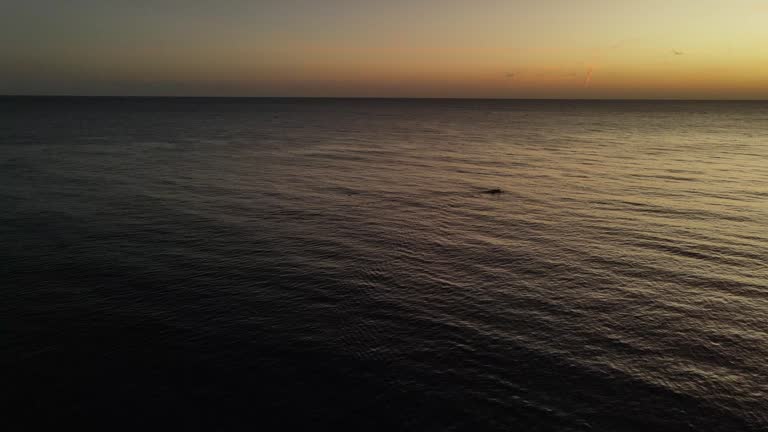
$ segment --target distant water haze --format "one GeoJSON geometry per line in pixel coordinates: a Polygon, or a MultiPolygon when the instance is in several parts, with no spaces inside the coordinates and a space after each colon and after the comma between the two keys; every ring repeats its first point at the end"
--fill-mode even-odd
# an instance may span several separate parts
{"type": "Polygon", "coordinates": [[[248,429],[468,431],[762,431],[768,429],[768,229],[768,105],[755,102],[701,102],[271,99],[36,99],[0,98],[0,248],[3,406],[32,426],[109,425],[108,429],[244,430],[248,429]],[[481,193],[498,187],[504,194],[481,193]]]}

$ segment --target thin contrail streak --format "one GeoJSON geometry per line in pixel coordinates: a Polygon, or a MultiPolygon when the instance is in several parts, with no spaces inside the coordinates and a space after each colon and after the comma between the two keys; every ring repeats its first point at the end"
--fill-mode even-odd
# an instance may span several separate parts
{"type": "Polygon", "coordinates": [[[583,86],[586,87],[587,87],[591,84],[593,73],[594,68],[591,66],[590,66],[587,71],[583,86]]]}

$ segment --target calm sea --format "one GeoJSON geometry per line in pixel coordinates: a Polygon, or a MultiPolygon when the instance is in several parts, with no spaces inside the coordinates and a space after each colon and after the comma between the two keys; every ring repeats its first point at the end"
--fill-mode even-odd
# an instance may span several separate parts
{"type": "Polygon", "coordinates": [[[0,356],[2,408],[17,430],[84,425],[111,430],[174,430],[643,431],[758,431],[768,429],[768,103],[415,100],[0,98],[0,356]],[[498,196],[481,193],[494,187],[506,191],[498,196]]]}

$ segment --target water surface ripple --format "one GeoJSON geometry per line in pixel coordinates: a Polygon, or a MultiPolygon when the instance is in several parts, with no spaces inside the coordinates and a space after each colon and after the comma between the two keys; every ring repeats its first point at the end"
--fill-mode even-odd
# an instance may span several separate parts
{"type": "Polygon", "coordinates": [[[198,430],[308,429],[620,431],[755,431],[768,429],[768,123],[768,104],[725,102],[636,102],[233,99],[24,99],[0,98],[0,201],[2,349],[4,404],[32,424],[88,423],[126,429],[165,426],[198,430]],[[498,186],[507,192],[497,196],[479,193],[498,186]]]}

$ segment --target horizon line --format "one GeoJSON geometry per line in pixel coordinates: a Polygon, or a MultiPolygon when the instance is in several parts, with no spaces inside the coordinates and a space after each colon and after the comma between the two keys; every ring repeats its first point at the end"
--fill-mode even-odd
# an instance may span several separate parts
{"type": "Polygon", "coordinates": [[[499,101],[586,101],[599,102],[622,101],[673,102],[768,102],[768,99],[720,99],[700,98],[696,99],[686,98],[526,98],[484,97],[420,97],[406,96],[402,97],[380,96],[233,96],[211,95],[111,95],[47,94],[0,94],[0,98],[63,98],[144,99],[267,99],[305,99],[328,100],[476,100],[499,101]]]}

